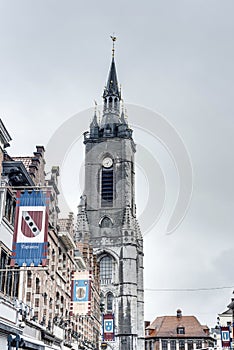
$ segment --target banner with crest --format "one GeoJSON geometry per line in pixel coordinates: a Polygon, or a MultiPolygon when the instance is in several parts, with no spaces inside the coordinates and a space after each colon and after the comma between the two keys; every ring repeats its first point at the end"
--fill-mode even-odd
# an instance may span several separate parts
{"type": "Polygon", "coordinates": [[[49,191],[35,190],[30,191],[26,190],[24,191],[17,191],[16,202],[15,223],[12,250],[11,266],[31,266],[29,265],[38,266],[46,266],[47,264],[48,227],[48,214],[50,193],[49,191]]]}
{"type": "Polygon", "coordinates": [[[114,327],[114,314],[104,314],[103,317],[103,341],[114,341],[115,336],[114,327]]]}
{"type": "Polygon", "coordinates": [[[90,289],[91,277],[89,271],[85,270],[83,271],[79,271],[73,272],[72,276],[71,305],[71,312],[72,314],[81,315],[86,315],[90,314],[91,300],[91,287],[90,289]]]}

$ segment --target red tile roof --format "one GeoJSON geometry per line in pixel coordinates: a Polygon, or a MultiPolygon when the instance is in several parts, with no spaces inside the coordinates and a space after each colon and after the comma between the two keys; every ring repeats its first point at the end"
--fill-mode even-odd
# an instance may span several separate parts
{"type": "Polygon", "coordinates": [[[21,161],[24,165],[27,171],[29,172],[29,166],[31,165],[32,159],[34,157],[28,156],[16,156],[18,157],[13,157],[11,158],[15,161],[21,161]]]}
{"type": "Polygon", "coordinates": [[[195,316],[183,316],[179,317],[175,316],[162,316],[157,318],[145,329],[149,331],[149,337],[176,337],[180,338],[195,337],[208,337],[208,334],[204,330],[205,327],[201,325],[195,316]],[[184,327],[185,331],[185,334],[177,334],[177,327],[184,327]]]}

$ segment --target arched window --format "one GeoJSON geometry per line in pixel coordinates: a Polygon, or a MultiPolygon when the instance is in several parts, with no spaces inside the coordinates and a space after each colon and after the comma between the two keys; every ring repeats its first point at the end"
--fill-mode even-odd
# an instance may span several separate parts
{"type": "Polygon", "coordinates": [[[101,222],[101,225],[99,225],[103,228],[105,228],[112,227],[112,223],[110,219],[111,218],[105,217],[104,217],[101,222]]]}
{"type": "Polygon", "coordinates": [[[117,109],[118,103],[118,99],[116,97],[114,100],[114,105],[115,109],[117,109]]]}
{"type": "Polygon", "coordinates": [[[112,266],[113,260],[109,255],[105,255],[100,261],[100,281],[102,285],[105,284],[111,284],[112,282],[112,273],[113,275],[112,266]]]}
{"type": "Polygon", "coordinates": [[[111,110],[112,106],[112,97],[109,97],[109,107],[111,110]]]}
{"type": "Polygon", "coordinates": [[[107,295],[106,299],[107,307],[107,311],[112,311],[113,309],[113,300],[114,298],[112,293],[110,291],[107,295]]]}

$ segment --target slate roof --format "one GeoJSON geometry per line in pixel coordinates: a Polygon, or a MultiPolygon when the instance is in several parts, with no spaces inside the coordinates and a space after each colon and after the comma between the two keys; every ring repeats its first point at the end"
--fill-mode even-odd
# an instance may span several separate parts
{"type": "Polygon", "coordinates": [[[232,315],[232,310],[230,309],[227,310],[219,314],[220,315],[232,315]]]}
{"type": "Polygon", "coordinates": [[[183,316],[179,317],[175,316],[162,316],[157,318],[145,329],[149,331],[149,337],[159,337],[157,338],[166,337],[181,338],[196,337],[200,337],[205,338],[210,336],[207,334],[208,326],[202,326],[199,322],[195,316],[183,316]],[[177,334],[177,327],[184,327],[185,331],[185,334],[177,334]]]}
{"type": "Polygon", "coordinates": [[[114,58],[113,56],[112,60],[108,78],[107,85],[104,91],[103,96],[103,97],[112,96],[118,96],[120,99],[120,92],[119,92],[117,76],[115,64],[114,58]]]}

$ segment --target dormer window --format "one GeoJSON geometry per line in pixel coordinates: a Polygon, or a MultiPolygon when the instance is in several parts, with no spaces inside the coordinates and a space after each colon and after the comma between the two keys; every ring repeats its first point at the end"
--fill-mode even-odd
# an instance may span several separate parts
{"type": "Polygon", "coordinates": [[[185,328],[183,327],[177,327],[177,334],[185,334],[185,328]]]}

